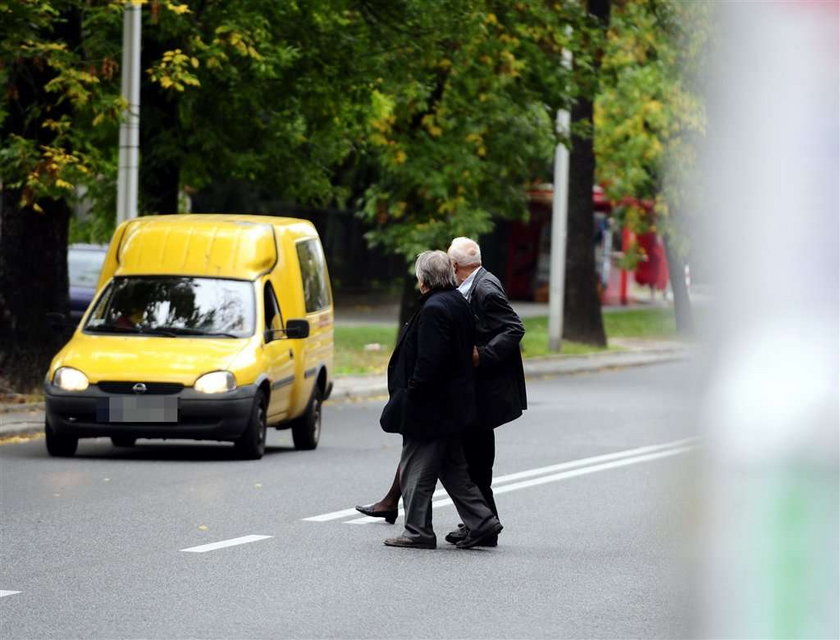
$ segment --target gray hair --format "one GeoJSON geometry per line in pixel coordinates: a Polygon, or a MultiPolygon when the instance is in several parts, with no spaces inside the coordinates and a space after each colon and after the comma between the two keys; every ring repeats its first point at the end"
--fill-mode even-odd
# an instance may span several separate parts
{"type": "Polygon", "coordinates": [[[415,273],[419,282],[431,291],[452,289],[457,286],[453,267],[447,254],[439,250],[430,250],[419,253],[415,265],[415,273]]]}
{"type": "Polygon", "coordinates": [[[449,257],[460,265],[465,266],[481,266],[481,252],[478,243],[467,237],[458,237],[453,239],[448,250],[449,257]]]}

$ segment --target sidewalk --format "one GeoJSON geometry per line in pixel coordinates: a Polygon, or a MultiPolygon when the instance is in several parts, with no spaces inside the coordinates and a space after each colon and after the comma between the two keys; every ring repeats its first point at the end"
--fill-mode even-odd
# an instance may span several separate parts
{"type": "MultiPolygon", "coordinates": [[[[535,378],[574,374],[640,366],[690,358],[694,350],[691,344],[675,340],[613,339],[610,344],[621,347],[624,351],[604,352],[572,356],[558,355],[524,360],[526,377],[535,378]]],[[[43,403],[21,404],[0,404],[0,439],[17,436],[26,436],[42,433],[44,421],[43,403]]],[[[342,402],[368,399],[387,396],[386,378],[384,374],[357,376],[349,375],[337,376],[334,381],[334,387],[330,402],[342,402]]]]}

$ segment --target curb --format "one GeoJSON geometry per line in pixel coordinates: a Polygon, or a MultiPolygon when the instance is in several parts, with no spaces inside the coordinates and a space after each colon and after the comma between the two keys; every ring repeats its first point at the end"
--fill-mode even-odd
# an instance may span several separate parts
{"type": "MultiPolygon", "coordinates": [[[[620,351],[588,354],[573,356],[551,356],[524,360],[525,378],[538,378],[615,370],[681,360],[691,357],[694,351],[690,346],[675,347],[632,351],[620,351]]],[[[30,436],[43,432],[43,418],[44,402],[28,404],[0,404],[0,439],[21,436],[30,436]]],[[[363,376],[341,376],[336,378],[330,401],[335,402],[363,401],[371,398],[387,396],[387,385],[385,374],[363,376]]]]}
{"type": "MultiPolygon", "coordinates": [[[[551,356],[527,359],[523,361],[526,378],[537,378],[585,373],[594,373],[602,371],[649,365],[681,360],[691,357],[693,350],[689,347],[681,347],[636,351],[596,353],[571,356],[551,356]]],[[[370,376],[348,376],[336,379],[330,399],[344,401],[362,400],[367,398],[387,396],[387,384],[384,373],[370,376]]]]}

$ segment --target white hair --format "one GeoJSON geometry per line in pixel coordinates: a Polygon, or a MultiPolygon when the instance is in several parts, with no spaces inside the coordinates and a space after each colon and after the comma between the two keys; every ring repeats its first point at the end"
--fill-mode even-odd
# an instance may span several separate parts
{"type": "Polygon", "coordinates": [[[415,265],[415,273],[418,281],[431,290],[443,290],[455,288],[457,285],[452,264],[447,254],[439,250],[425,251],[418,255],[415,265]]]}
{"type": "Polygon", "coordinates": [[[462,266],[481,266],[481,251],[478,243],[471,239],[466,237],[456,237],[451,243],[447,253],[452,260],[462,266]]]}

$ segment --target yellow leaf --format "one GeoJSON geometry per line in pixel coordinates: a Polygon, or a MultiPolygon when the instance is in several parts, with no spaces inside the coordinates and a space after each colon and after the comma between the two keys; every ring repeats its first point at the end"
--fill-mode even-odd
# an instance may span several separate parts
{"type": "Polygon", "coordinates": [[[198,528],[200,530],[205,531],[209,529],[207,526],[202,524],[203,525],[199,525],[198,528]]]}

